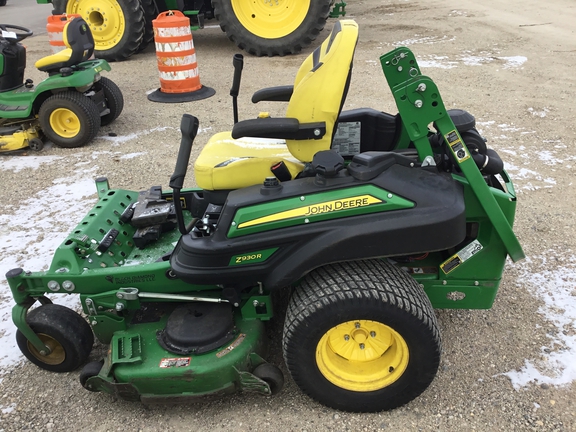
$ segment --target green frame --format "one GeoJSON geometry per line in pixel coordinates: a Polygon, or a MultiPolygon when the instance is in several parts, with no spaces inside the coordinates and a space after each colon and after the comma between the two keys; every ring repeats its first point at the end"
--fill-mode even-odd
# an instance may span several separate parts
{"type": "MultiPolygon", "coordinates": [[[[109,357],[101,374],[91,379],[95,388],[111,393],[126,392],[112,384],[111,369],[117,364],[142,362],[141,349],[143,336],[129,324],[131,318],[144,302],[193,301],[221,301],[220,287],[213,285],[193,285],[173,277],[169,262],[158,259],[171,250],[181,234],[175,230],[166,234],[155,244],[141,251],[135,247],[131,239],[135,229],[129,224],[121,223],[119,216],[139,196],[137,191],[111,190],[105,178],[96,180],[99,201],[56,250],[50,269],[44,272],[25,272],[21,269],[13,269],[6,275],[15,303],[12,312],[14,324],[38,351],[47,349],[25,321],[28,310],[36,301],[42,301],[45,293],[79,293],[82,306],[98,339],[105,343],[121,343],[131,348],[127,361],[109,357]],[[103,252],[98,250],[98,239],[103,239],[112,228],[119,233],[110,247],[103,252]],[[124,317],[116,315],[115,311],[124,311],[124,317]]],[[[516,196],[511,179],[506,172],[502,172],[502,189],[489,187],[475,164],[447,112],[437,88],[430,78],[421,75],[415,57],[408,48],[398,48],[380,58],[383,70],[395,99],[404,125],[397,147],[403,148],[414,142],[421,162],[429,161],[433,151],[428,140],[430,123],[434,123],[450,146],[461,172],[452,177],[463,186],[468,229],[475,233],[468,242],[451,251],[432,251],[416,260],[396,263],[414,277],[422,286],[435,308],[490,308],[498,291],[507,255],[516,261],[525,256],[512,228],[516,209],[516,196]]],[[[368,212],[383,212],[399,208],[410,208],[414,203],[369,185],[270,202],[241,208],[227,232],[229,238],[333,218],[347,217],[368,212]],[[339,211],[320,213],[312,217],[299,216],[255,224],[241,233],[243,223],[288,211],[306,205],[326,204],[329,200],[345,200],[368,194],[380,202],[339,211]],[[311,200],[304,205],[302,198],[311,200]]],[[[235,313],[238,324],[270,320],[273,314],[271,297],[265,286],[254,286],[249,292],[243,293],[235,313]]],[[[253,351],[260,342],[253,340],[244,346],[243,355],[227,369],[230,373],[218,388],[224,388],[231,382],[245,381],[245,388],[258,387],[263,394],[270,390],[244,371],[264,361],[253,351]]],[[[275,254],[277,248],[257,249],[252,252],[231,257],[229,265],[242,265],[245,261],[262,262],[275,254]]],[[[201,193],[201,189],[186,189],[181,194],[201,193]]],[[[171,192],[164,192],[164,198],[172,199],[171,192]]],[[[203,393],[202,388],[190,391],[203,393]]]]}

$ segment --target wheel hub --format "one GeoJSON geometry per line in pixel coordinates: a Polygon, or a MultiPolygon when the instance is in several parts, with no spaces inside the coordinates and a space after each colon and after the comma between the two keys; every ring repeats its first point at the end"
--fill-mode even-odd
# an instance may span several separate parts
{"type": "Polygon", "coordinates": [[[243,26],[251,33],[259,37],[270,39],[277,39],[288,35],[294,32],[302,23],[306,17],[309,9],[311,0],[255,0],[251,1],[241,0],[232,0],[232,5],[235,15],[243,26]]]}
{"type": "Polygon", "coordinates": [[[344,389],[363,392],[377,390],[388,386],[397,380],[404,372],[408,364],[409,354],[408,347],[402,336],[390,327],[379,322],[367,320],[356,320],[343,323],[332,328],[322,337],[317,346],[316,359],[319,370],[330,382],[344,389]]]}
{"type": "Polygon", "coordinates": [[[82,16],[88,24],[91,30],[94,40],[96,50],[102,50],[109,49],[117,45],[121,40],[124,34],[126,24],[123,12],[117,0],[76,0],[76,2],[68,2],[67,13],[72,14],[78,14],[82,16]]]}
{"type": "Polygon", "coordinates": [[[81,126],[80,120],[74,112],[65,108],[58,108],[51,113],[50,118],[50,124],[54,132],[64,138],[73,138],[80,132],[81,126]]]}
{"type": "Polygon", "coordinates": [[[56,365],[60,364],[65,360],[66,356],[65,352],[62,346],[58,341],[51,337],[45,334],[39,333],[38,336],[40,339],[49,350],[49,353],[43,350],[39,351],[28,341],[28,349],[31,354],[39,360],[46,364],[52,365],[56,365]]]}

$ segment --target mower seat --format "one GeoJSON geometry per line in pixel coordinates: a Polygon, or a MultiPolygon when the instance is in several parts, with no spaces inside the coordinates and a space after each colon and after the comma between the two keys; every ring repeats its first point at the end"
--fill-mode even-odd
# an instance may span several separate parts
{"type": "Polygon", "coordinates": [[[65,67],[70,67],[85,61],[91,57],[94,51],[94,40],[91,32],[86,22],[81,18],[74,18],[65,24],[63,31],[63,40],[67,48],[57,53],[42,58],[35,63],[36,68],[42,71],[50,73],[65,67]]]}
{"type": "Polygon", "coordinates": [[[195,163],[195,176],[198,186],[207,190],[231,190],[262,183],[266,177],[276,176],[281,181],[293,179],[313,157],[319,151],[330,149],[337,120],[349,86],[353,57],[358,37],[358,25],[352,20],[343,20],[335,23],[330,35],[314,52],[309,55],[298,70],[286,112],[286,118],[271,118],[265,117],[237,122],[232,131],[214,135],[205,146],[195,163]]]}

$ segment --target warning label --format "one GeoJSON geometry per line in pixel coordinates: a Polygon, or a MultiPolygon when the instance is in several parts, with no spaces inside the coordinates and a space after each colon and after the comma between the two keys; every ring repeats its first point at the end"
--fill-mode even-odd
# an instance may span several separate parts
{"type": "Polygon", "coordinates": [[[454,130],[445,135],[445,138],[458,162],[461,163],[470,158],[470,157],[459,136],[455,130],[454,130]]]}
{"type": "Polygon", "coordinates": [[[462,249],[456,254],[451,257],[439,266],[446,275],[447,274],[454,270],[464,262],[482,250],[484,248],[478,240],[475,240],[469,244],[462,249]]]}
{"type": "Polygon", "coordinates": [[[361,131],[361,125],[359,121],[357,122],[344,122],[338,123],[333,142],[332,149],[337,151],[342,156],[352,156],[360,153],[361,131]]]}
{"type": "Polygon", "coordinates": [[[191,357],[188,357],[184,358],[165,358],[161,359],[159,366],[161,368],[162,368],[185,367],[189,365],[191,361],[191,357]]]}

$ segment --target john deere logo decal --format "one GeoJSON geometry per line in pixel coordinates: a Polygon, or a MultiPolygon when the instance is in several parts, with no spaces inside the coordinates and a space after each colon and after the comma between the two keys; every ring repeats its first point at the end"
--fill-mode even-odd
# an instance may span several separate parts
{"type": "Polygon", "coordinates": [[[323,202],[317,204],[305,206],[255,219],[239,224],[238,228],[244,228],[265,223],[279,221],[293,218],[310,216],[339,211],[382,203],[382,200],[371,195],[361,195],[353,197],[323,202]]]}

